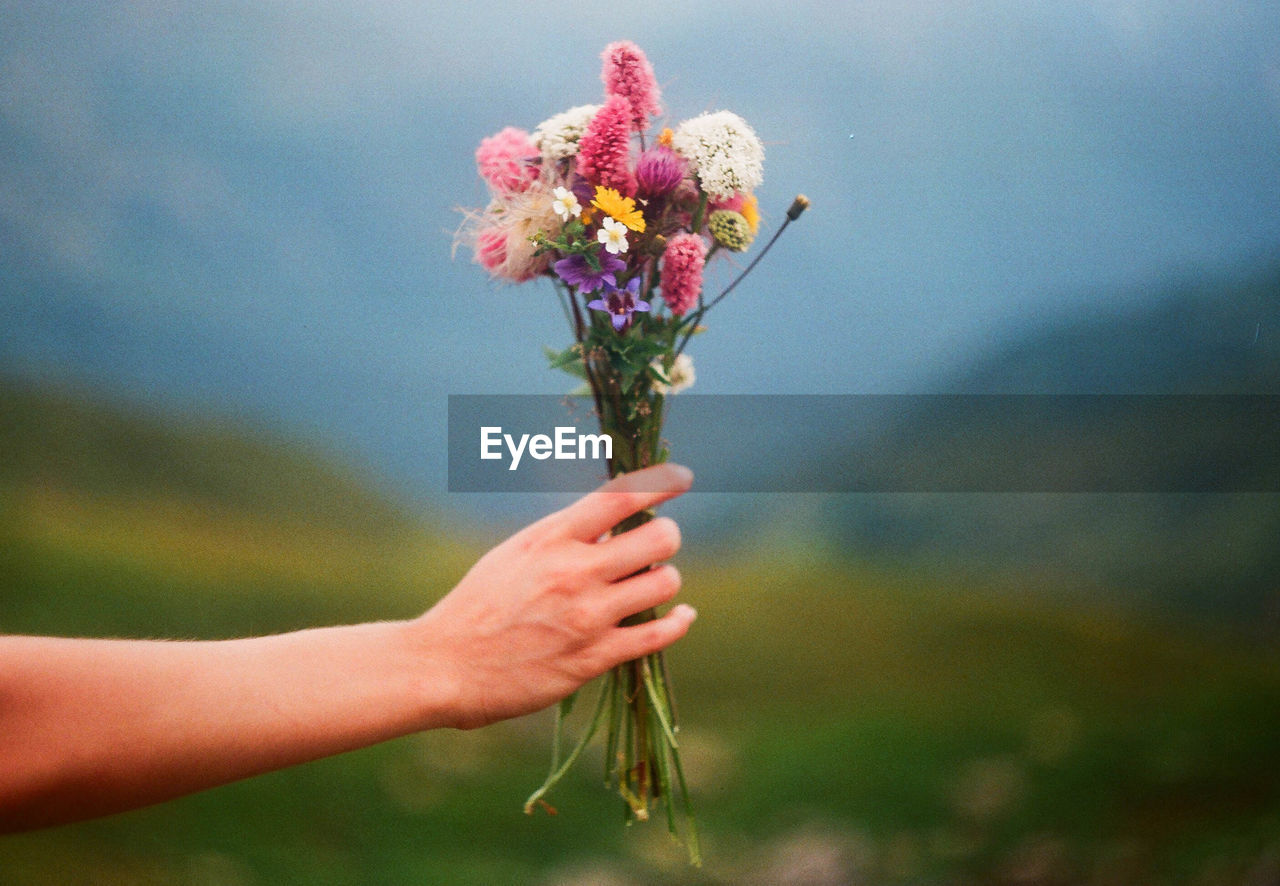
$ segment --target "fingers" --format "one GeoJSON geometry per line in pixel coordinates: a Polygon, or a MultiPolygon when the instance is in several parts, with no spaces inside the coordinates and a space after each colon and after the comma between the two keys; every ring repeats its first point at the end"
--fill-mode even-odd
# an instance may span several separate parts
{"type": "Polygon", "coordinates": [[[681,544],[680,530],[674,520],[666,517],[658,517],[643,525],[595,545],[591,551],[596,561],[596,571],[600,578],[606,581],[612,581],[626,577],[657,562],[669,559],[677,553],[681,544]]]}
{"type": "Polygon", "coordinates": [[[614,526],[631,515],[677,496],[688,490],[692,482],[692,472],[680,465],[664,463],[615,478],[560,512],[557,521],[570,537],[586,542],[594,542],[614,526]]]}
{"type": "Polygon", "coordinates": [[[697,616],[696,610],[685,603],[674,607],[666,614],[660,618],[637,625],[615,629],[609,648],[611,666],[652,654],[666,648],[686,634],[697,616]]]}
{"type": "Polygon", "coordinates": [[[604,595],[607,601],[605,612],[606,623],[616,625],[628,616],[666,603],[675,597],[681,586],[681,578],[677,569],[670,565],[663,565],[612,585],[604,595]]]}

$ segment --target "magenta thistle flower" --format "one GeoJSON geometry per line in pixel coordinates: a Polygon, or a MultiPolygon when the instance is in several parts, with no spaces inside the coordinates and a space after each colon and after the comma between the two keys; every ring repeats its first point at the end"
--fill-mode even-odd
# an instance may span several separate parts
{"type": "Polygon", "coordinates": [[[581,293],[591,293],[605,285],[616,286],[616,273],[625,269],[626,262],[602,250],[596,253],[595,269],[587,256],[580,254],[571,255],[554,263],[553,268],[565,283],[576,288],[581,293]]]}
{"type": "Polygon", "coordinates": [[[605,311],[611,315],[611,322],[615,331],[624,331],[630,324],[635,311],[649,311],[651,307],[649,303],[637,298],[640,281],[638,276],[632,278],[623,289],[615,285],[606,283],[604,295],[588,303],[587,307],[591,309],[605,311]]]}
{"type": "Polygon", "coordinates": [[[647,128],[649,118],[661,112],[659,101],[660,92],[652,66],[641,49],[630,41],[618,41],[608,45],[602,54],[603,63],[602,79],[607,97],[620,96],[627,101],[630,111],[630,120],[633,130],[640,132],[647,128]]]}
{"type": "Polygon", "coordinates": [[[612,95],[591,120],[580,139],[576,161],[578,173],[592,184],[615,189],[624,196],[636,196],[636,180],[629,167],[630,109],[626,98],[612,95]]]}
{"type": "Polygon", "coordinates": [[[525,192],[539,177],[539,152],[527,132],[514,127],[507,127],[494,135],[483,139],[475,154],[478,171],[495,193],[503,196],[525,192]]]}
{"type": "Polygon", "coordinates": [[[662,296],[673,316],[682,316],[695,304],[701,291],[706,254],[706,244],[702,237],[691,233],[679,233],[668,239],[664,252],[661,275],[662,296]]]}
{"type": "Polygon", "coordinates": [[[636,164],[635,176],[637,183],[637,192],[640,197],[651,198],[667,194],[675,190],[684,178],[687,167],[687,161],[668,147],[659,145],[642,152],[636,164]]]}

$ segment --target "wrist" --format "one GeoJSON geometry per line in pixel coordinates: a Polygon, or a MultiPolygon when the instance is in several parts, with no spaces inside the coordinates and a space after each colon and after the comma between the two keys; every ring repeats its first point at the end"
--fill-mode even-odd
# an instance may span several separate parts
{"type": "Polygon", "coordinates": [[[463,682],[453,660],[442,648],[441,638],[435,637],[430,612],[412,620],[396,623],[396,648],[401,651],[397,658],[404,673],[408,705],[414,725],[410,731],[422,731],[440,728],[466,728],[460,715],[463,693],[463,682]]]}

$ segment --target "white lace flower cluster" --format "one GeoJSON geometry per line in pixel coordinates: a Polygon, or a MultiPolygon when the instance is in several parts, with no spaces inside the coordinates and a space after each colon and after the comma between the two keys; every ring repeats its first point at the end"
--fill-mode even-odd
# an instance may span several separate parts
{"type": "Polygon", "coordinates": [[[681,123],[673,134],[671,146],[689,161],[703,190],[714,199],[729,199],[736,193],[747,193],[758,187],[763,181],[763,146],[753,129],[739,115],[726,111],[705,113],[681,123]]]}
{"type": "Polygon", "coordinates": [[[544,160],[557,161],[577,155],[578,142],[591,119],[600,109],[600,105],[581,105],[555,115],[542,122],[532,134],[532,140],[544,160]]]}

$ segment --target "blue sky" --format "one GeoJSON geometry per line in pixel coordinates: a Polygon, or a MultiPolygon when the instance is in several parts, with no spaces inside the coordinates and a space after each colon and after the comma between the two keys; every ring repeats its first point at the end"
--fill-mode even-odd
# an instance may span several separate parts
{"type": "Polygon", "coordinates": [[[929,389],[951,368],[1007,337],[1075,312],[1102,312],[1156,290],[1173,275],[1229,269],[1275,254],[1280,241],[1280,8],[1265,2],[1160,0],[673,4],[486,4],[483,12],[431,3],[193,1],[185,3],[0,3],[0,365],[61,372],[151,398],[314,431],[393,476],[438,489],[445,397],[450,393],[557,393],[565,382],[542,367],[541,346],[562,344],[567,333],[549,286],[497,287],[450,245],[459,207],[485,199],[471,159],[478,139],[509,124],[530,128],[557,111],[599,99],[599,52],[611,39],[634,39],[654,62],[672,121],[720,107],[742,114],[766,141],[765,186],[759,191],[768,226],[800,191],[815,204],[754,277],[719,308],[695,352],[701,393],[900,392],[929,389]]]}

